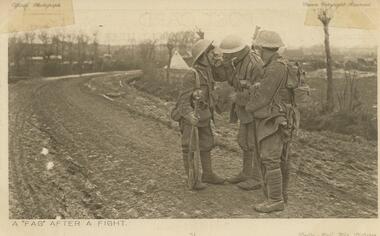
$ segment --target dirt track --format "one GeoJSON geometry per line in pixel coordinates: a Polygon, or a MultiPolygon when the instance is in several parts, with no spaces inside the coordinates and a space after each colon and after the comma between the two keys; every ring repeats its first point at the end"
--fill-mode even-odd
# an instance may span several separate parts
{"type": "MultiPolygon", "coordinates": [[[[9,146],[10,218],[199,218],[254,218],[271,217],[275,218],[322,217],[377,217],[377,148],[375,143],[331,133],[311,133],[303,131],[293,146],[291,179],[288,206],[284,212],[269,214],[259,214],[253,210],[252,204],[263,199],[261,190],[247,192],[240,190],[235,185],[211,186],[201,192],[187,191],[180,150],[179,134],[167,117],[167,104],[128,85],[129,75],[115,73],[108,75],[56,80],[40,80],[22,81],[9,87],[9,146]],[[108,92],[119,93],[115,97],[103,95],[108,92]],[[40,154],[43,147],[50,151],[47,155],[40,154]]],[[[219,145],[213,153],[216,173],[226,177],[232,176],[240,170],[241,162],[235,142],[235,128],[222,120],[218,127],[219,145]]]]}

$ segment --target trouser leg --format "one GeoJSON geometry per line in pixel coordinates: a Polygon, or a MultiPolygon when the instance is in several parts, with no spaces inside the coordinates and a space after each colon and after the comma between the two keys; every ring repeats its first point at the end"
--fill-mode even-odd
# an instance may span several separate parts
{"type": "Polygon", "coordinates": [[[200,152],[202,168],[203,173],[202,174],[202,181],[206,183],[215,184],[223,184],[225,180],[222,178],[218,176],[213,172],[212,167],[211,157],[211,153],[207,151],[203,151],[201,152],[200,152]]]}
{"type": "Polygon", "coordinates": [[[243,152],[244,157],[243,160],[243,172],[247,177],[247,179],[237,184],[238,187],[244,190],[252,190],[259,189],[261,186],[260,180],[259,176],[257,176],[260,172],[257,171],[259,170],[254,170],[253,166],[254,156],[252,151],[247,151],[243,152]]]}
{"type": "Polygon", "coordinates": [[[254,207],[256,211],[269,213],[275,211],[280,211],[284,210],[283,191],[283,179],[282,172],[280,167],[282,147],[282,138],[277,133],[261,141],[261,159],[263,163],[265,176],[264,180],[266,193],[267,193],[266,200],[262,203],[258,204],[254,207]]]}
{"type": "Polygon", "coordinates": [[[257,189],[261,187],[261,180],[259,168],[254,151],[256,147],[255,148],[256,136],[255,131],[254,122],[252,122],[244,125],[244,136],[242,136],[239,143],[243,150],[243,172],[248,178],[237,185],[240,188],[244,190],[253,190],[257,189]]]}
{"type": "Polygon", "coordinates": [[[242,169],[238,174],[230,178],[228,178],[228,182],[235,184],[238,183],[245,181],[250,177],[251,171],[251,164],[250,164],[252,160],[251,157],[251,153],[248,146],[248,126],[249,125],[240,123],[237,139],[237,141],[243,153],[242,156],[242,163],[243,161],[242,169]]]}

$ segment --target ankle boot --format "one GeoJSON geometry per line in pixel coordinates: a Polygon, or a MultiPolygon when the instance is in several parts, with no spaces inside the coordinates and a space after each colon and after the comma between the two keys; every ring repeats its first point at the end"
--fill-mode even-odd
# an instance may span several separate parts
{"type": "Polygon", "coordinates": [[[266,184],[268,196],[267,198],[268,199],[263,202],[254,206],[254,209],[259,212],[269,213],[271,212],[284,210],[285,204],[284,206],[282,186],[283,188],[281,169],[275,169],[273,170],[269,170],[266,174],[266,184]]]}
{"type": "Polygon", "coordinates": [[[202,180],[204,183],[215,184],[223,184],[225,180],[225,179],[222,178],[213,173],[212,168],[211,157],[210,152],[200,152],[200,153],[202,168],[203,173],[202,174],[202,180]]]}
{"type": "Polygon", "coordinates": [[[227,182],[234,184],[242,182],[248,180],[251,175],[252,171],[252,152],[248,151],[243,151],[243,164],[242,171],[238,174],[235,176],[231,178],[228,178],[227,182]]]}
{"type": "Polygon", "coordinates": [[[251,157],[253,160],[253,166],[251,170],[250,171],[250,178],[245,181],[238,183],[237,186],[242,189],[247,191],[252,190],[260,189],[261,187],[261,181],[262,177],[260,175],[259,167],[257,159],[254,157],[252,151],[251,153],[252,157],[251,157]]]}
{"type": "Polygon", "coordinates": [[[201,182],[197,182],[194,186],[192,190],[199,191],[197,190],[202,190],[208,187],[207,186],[206,184],[201,182]]]}
{"type": "Polygon", "coordinates": [[[184,169],[186,176],[187,179],[189,172],[189,168],[188,157],[189,153],[187,152],[183,152],[182,155],[183,159],[184,169]]]}

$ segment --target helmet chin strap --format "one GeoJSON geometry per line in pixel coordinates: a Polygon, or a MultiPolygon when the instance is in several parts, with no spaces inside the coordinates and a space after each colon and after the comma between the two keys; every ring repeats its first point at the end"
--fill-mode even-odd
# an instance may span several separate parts
{"type": "Polygon", "coordinates": [[[207,66],[212,65],[212,64],[209,58],[206,53],[203,53],[201,57],[197,60],[197,64],[204,65],[202,66],[207,66]],[[204,58],[205,56],[206,58],[206,59],[204,58]]]}
{"type": "Polygon", "coordinates": [[[209,65],[213,66],[212,62],[210,60],[209,56],[206,54],[203,55],[206,57],[206,58],[209,65]]]}
{"type": "Polygon", "coordinates": [[[267,49],[262,49],[260,54],[261,54],[260,56],[262,59],[265,65],[266,64],[267,64],[276,53],[277,52],[266,50],[267,49]]]}

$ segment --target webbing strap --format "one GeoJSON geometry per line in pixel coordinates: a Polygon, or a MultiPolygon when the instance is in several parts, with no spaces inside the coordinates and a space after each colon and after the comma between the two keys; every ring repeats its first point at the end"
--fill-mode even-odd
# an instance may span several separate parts
{"type": "Polygon", "coordinates": [[[200,82],[199,75],[197,71],[198,70],[196,70],[193,68],[191,68],[191,72],[192,70],[195,74],[195,87],[196,89],[200,89],[200,82]]]}

